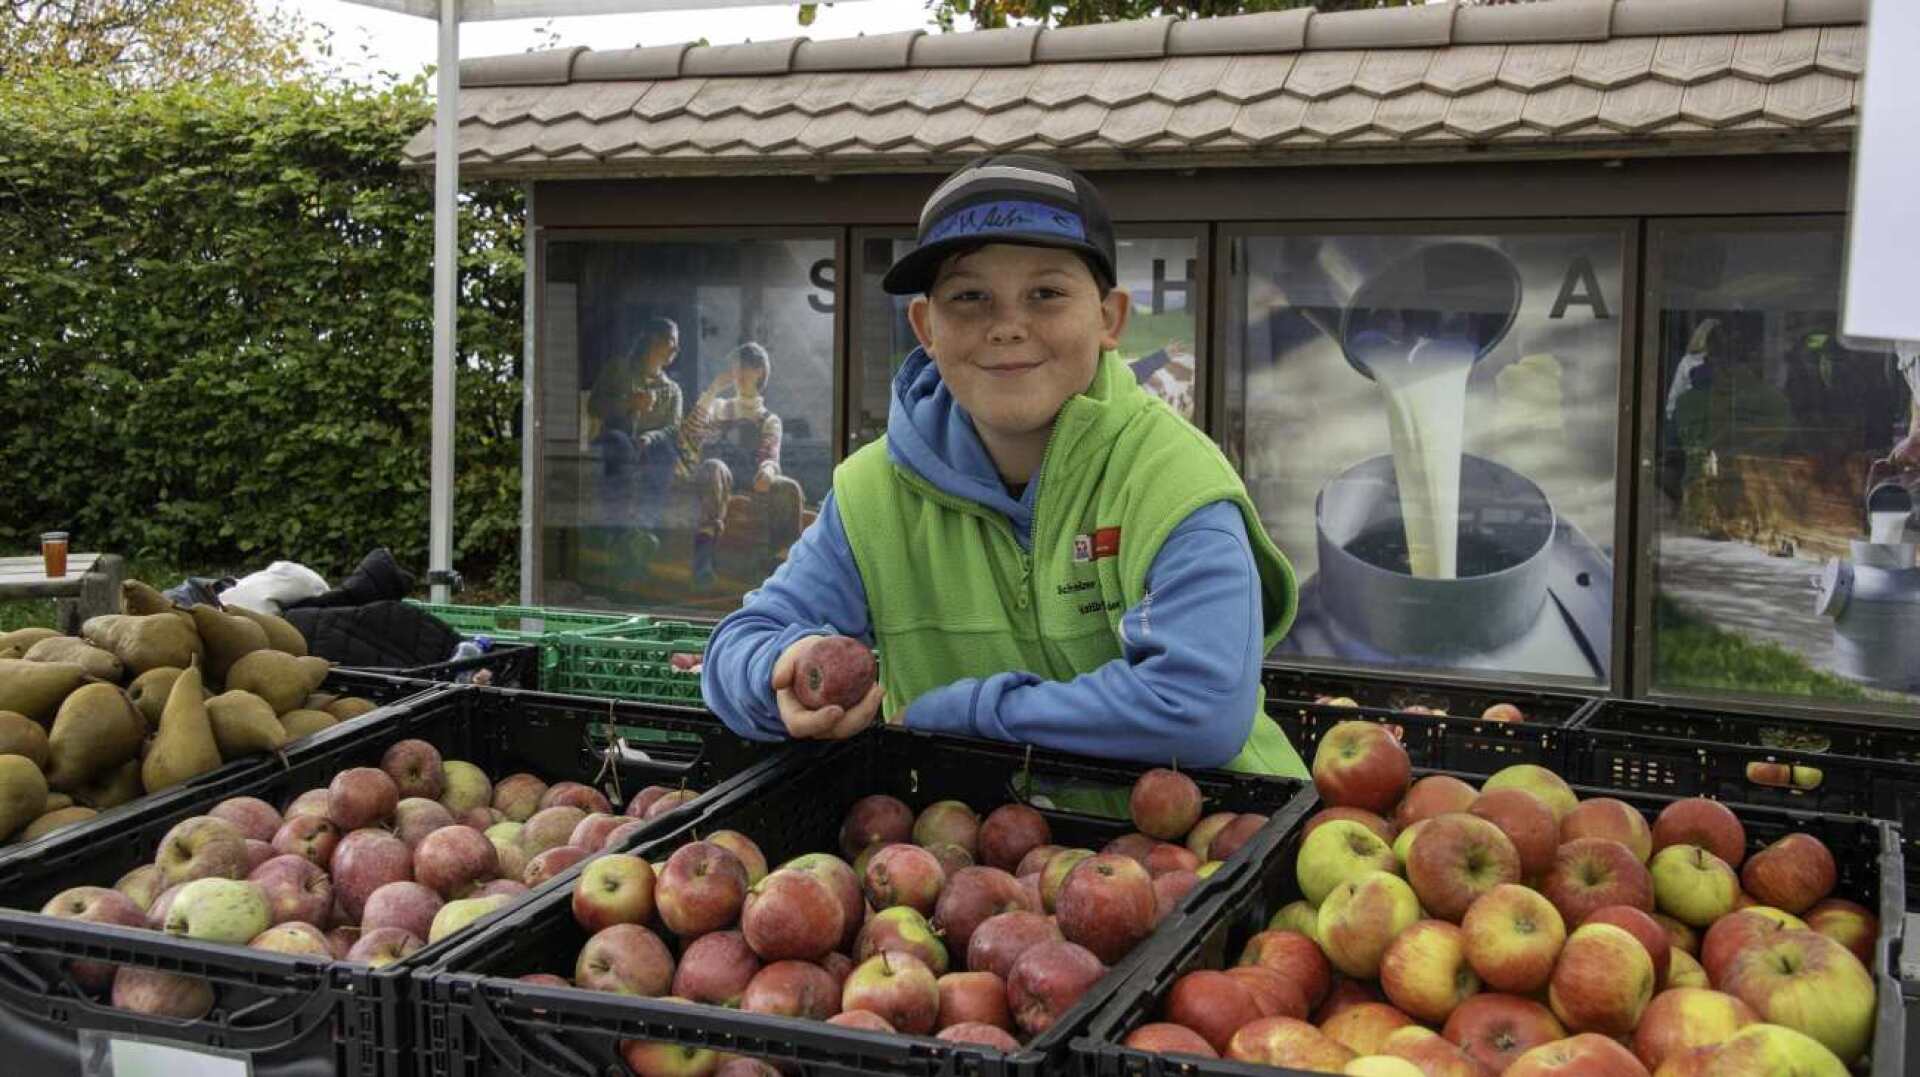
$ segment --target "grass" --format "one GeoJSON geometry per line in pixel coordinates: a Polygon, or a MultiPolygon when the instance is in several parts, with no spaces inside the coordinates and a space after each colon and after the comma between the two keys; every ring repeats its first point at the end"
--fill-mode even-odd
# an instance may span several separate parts
{"type": "Polygon", "coordinates": [[[1747,694],[1772,694],[1864,702],[1872,697],[1857,684],[1813,667],[1802,656],[1772,643],[1757,643],[1705,623],[1665,597],[1655,597],[1655,681],[1663,687],[1715,689],[1747,694]]]}

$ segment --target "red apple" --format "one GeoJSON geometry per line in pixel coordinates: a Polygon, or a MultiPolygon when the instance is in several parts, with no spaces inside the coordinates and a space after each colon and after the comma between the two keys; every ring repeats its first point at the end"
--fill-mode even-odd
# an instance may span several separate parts
{"type": "Polygon", "coordinates": [[[1159,842],[1147,835],[1135,831],[1114,839],[1103,846],[1100,852],[1106,855],[1119,855],[1131,859],[1145,867],[1148,854],[1159,842]]]}
{"type": "Polygon", "coordinates": [[[1240,965],[1256,965],[1271,969],[1299,986],[1310,1009],[1320,1006],[1330,991],[1332,983],[1332,969],[1323,951],[1312,939],[1298,932],[1278,930],[1266,930],[1258,933],[1248,940],[1239,957],[1240,965]]]}
{"type": "Polygon", "coordinates": [[[1485,984],[1496,991],[1520,994],[1536,993],[1547,985],[1566,938],[1565,921],[1556,908],[1541,894],[1520,885],[1506,884],[1495,888],[1472,904],[1462,922],[1467,960],[1485,984]]]}
{"type": "Polygon", "coordinates": [[[1422,1077],[1491,1077],[1491,1072],[1464,1050],[1423,1026],[1412,1025],[1389,1034],[1380,1052],[1389,1058],[1408,1061],[1414,1064],[1414,1073],[1422,1077]]]}
{"type": "Polygon", "coordinates": [[[1219,1055],[1206,1040],[1189,1028],[1169,1022],[1156,1022],[1142,1025],[1126,1036],[1122,1045],[1130,1049],[1159,1054],[1187,1054],[1216,1059],[1219,1055]]]}
{"type": "Polygon", "coordinates": [[[792,691],[801,705],[813,711],[834,705],[850,710],[861,703],[873,687],[878,675],[874,653],[865,643],[847,636],[817,636],[799,653],[792,674],[792,691]]]}
{"type": "Polygon", "coordinates": [[[940,893],[945,884],[945,873],[939,861],[927,850],[911,844],[897,843],[881,847],[871,855],[865,870],[864,892],[868,901],[878,910],[900,905],[912,908],[924,916],[932,915],[940,893]]]}
{"type": "Polygon", "coordinates": [[[942,1029],[965,1023],[984,1023],[1010,1032],[1014,1027],[1008,1006],[1005,980],[991,972],[971,971],[949,973],[938,978],[939,1005],[936,1027],[942,1029]]]}
{"type": "Polygon", "coordinates": [[[1140,864],[1124,856],[1103,854],[1083,861],[1068,875],[1056,902],[1057,919],[1064,937],[1088,949],[1107,964],[1116,963],[1153,930],[1156,909],[1151,878],[1140,864]]]}
{"type": "Polygon", "coordinates": [[[343,831],[351,831],[375,825],[392,815],[400,797],[393,781],[385,772],[374,768],[360,767],[345,770],[335,776],[328,788],[328,816],[343,831]]]}
{"type": "Polygon", "coordinates": [[[1721,986],[1726,971],[1735,956],[1749,945],[1787,930],[1804,930],[1808,926],[1796,916],[1767,906],[1753,906],[1721,917],[1708,928],[1701,945],[1700,963],[1713,985],[1721,986]]]}
{"type": "MultiPolygon", "coordinates": [[[[813,853],[795,857],[782,867],[806,872],[822,882],[841,904],[843,932],[837,948],[843,951],[850,951],[865,919],[866,909],[860,878],[846,862],[828,853],[813,853]]],[[[949,889],[953,876],[949,874],[949,889]]]]}
{"type": "Polygon", "coordinates": [[[742,992],[740,1006],[742,1011],[815,1020],[825,1020],[847,1008],[864,1009],[869,1007],[844,1007],[831,974],[814,963],[797,960],[782,960],[767,964],[752,977],[742,992]]]}
{"type": "Polygon", "coordinates": [[[1741,870],[1741,886],[1759,902],[1797,914],[1808,910],[1831,893],[1837,879],[1837,868],[1832,854],[1820,840],[1808,834],[1795,832],[1782,837],[1748,859],[1741,870]]]}
{"type": "Polygon", "coordinates": [[[935,1031],[939,1012],[940,995],[936,974],[917,958],[901,952],[885,952],[871,958],[856,967],[842,988],[841,1009],[863,1009],[879,1014],[903,1034],[924,1035],[935,1031]]]}
{"type": "Polygon", "coordinates": [[[276,853],[298,855],[324,870],[329,870],[341,836],[339,828],[323,815],[302,814],[287,817],[270,842],[276,853]]]}
{"type": "Polygon", "coordinates": [[[1263,1016],[1287,1016],[1305,1020],[1310,1009],[1300,988],[1272,970],[1255,965],[1244,965],[1226,969],[1226,974],[1240,983],[1249,992],[1263,1016]]]}
{"type": "Polygon", "coordinates": [[[1616,841],[1628,847],[1643,863],[1650,858],[1653,852],[1651,831],[1645,819],[1638,810],[1622,801],[1611,798],[1593,798],[1581,802],[1560,821],[1560,842],[1565,843],[1585,837],[1603,838],[1616,841]]]}
{"type": "Polygon", "coordinates": [[[1518,882],[1521,876],[1519,855],[1514,845],[1496,825],[1478,816],[1458,812],[1431,817],[1410,846],[1406,868],[1408,881],[1430,916],[1458,923],[1474,900],[1499,885],[1518,882]]]}
{"type": "Polygon", "coordinates": [[[1394,1031],[1413,1024],[1413,1018],[1391,1005],[1368,1002],[1348,1007],[1321,1025],[1320,1030],[1326,1035],[1360,1056],[1383,1054],[1385,1042],[1394,1031]]]}
{"type": "Polygon", "coordinates": [[[1365,1002],[1385,1002],[1385,997],[1373,981],[1352,979],[1341,974],[1335,974],[1332,985],[1325,999],[1310,1017],[1314,1023],[1323,1024],[1347,1007],[1365,1002]]]}
{"type": "Polygon", "coordinates": [[[942,1028],[935,1037],[942,1041],[990,1046],[1005,1052],[1018,1051],[1021,1045],[1012,1035],[1003,1029],[983,1022],[965,1022],[942,1028]]]}
{"type": "MultiPolygon", "coordinates": [[[[131,898],[117,890],[100,887],[81,886],[63,890],[48,901],[40,910],[41,915],[61,919],[134,928],[146,928],[147,916],[131,898]]],[[[117,967],[108,963],[75,961],[68,964],[68,972],[74,983],[89,991],[97,992],[109,989],[115,977],[117,967]]]]}
{"type": "Polygon", "coordinates": [[[1484,710],[1480,720],[1502,722],[1522,722],[1526,719],[1524,712],[1514,704],[1505,702],[1499,702],[1491,705],[1484,710]]]}
{"type": "Polygon", "coordinates": [[[897,1030],[883,1018],[869,1011],[863,1010],[844,1010],[826,1019],[826,1023],[837,1026],[897,1035],[897,1030]]]}
{"type": "Polygon", "coordinates": [[[989,814],[981,825],[978,837],[979,852],[986,865],[1018,875],[1016,870],[1031,851],[1052,841],[1049,822],[1040,812],[1024,804],[1006,804],[989,814]]]}
{"type": "Polygon", "coordinates": [[[949,880],[936,905],[933,925],[945,935],[950,950],[955,953],[967,952],[973,932],[988,919],[1001,913],[1027,909],[1025,894],[1018,881],[1003,871],[988,867],[969,867],[955,873],[949,880]]]}
{"type": "Polygon", "coordinates": [[[733,830],[719,830],[708,835],[704,840],[721,847],[734,854],[746,871],[749,885],[756,883],[767,874],[768,866],[765,856],[757,844],[745,835],[733,830]]]}
{"type": "Polygon", "coordinates": [[[1067,941],[1041,943],[1025,951],[1016,962],[1008,979],[1009,1006],[1019,1027],[1031,1036],[1045,1031],[1070,1010],[1107,971],[1097,957],[1084,948],[1067,941]]]}
{"type": "Polygon", "coordinates": [[[1218,812],[1206,816],[1196,823],[1188,834],[1184,844],[1204,861],[1208,858],[1208,853],[1214,837],[1238,816],[1238,813],[1226,812],[1218,812]]]}
{"type": "Polygon", "coordinates": [[[1499,1077],[1648,1077],[1646,1070],[1626,1047],[1606,1036],[1594,1033],[1583,1033],[1537,1047],[1526,1052],[1499,1077]]]}
{"type": "Polygon", "coordinates": [[[1018,878],[1043,872],[1051,858],[1056,854],[1063,851],[1064,847],[1050,844],[1042,844],[1031,849],[1023,856],[1016,868],[1010,872],[1018,878]]]}
{"type": "Polygon", "coordinates": [[[1202,863],[1198,857],[1183,846],[1164,842],[1157,843],[1148,851],[1142,866],[1155,878],[1171,872],[1197,872],[1202,863]]]}
{"type": "Polygon", "coordinates": [[[1442,1036],[1459,1047],[1491,1074],[1500,1074],[1532,1048],[1564,1038],[1568,1033],[1548,1008],[1535,1001],[1510,994],[1484,993],[1465,999],[1446,1020],[1442,1036]]]}
{"type": "Polygon", "coordinates": [[[1458,778],[1447,775],[1429,775],[1414,782],[1394,811],[1393,824],[1397,830],[1402,830],[1418,821],[1445,814],[1467,812],[1480,794],[1473,786],[1458,778]]]}
{"type": "Polygon", "coordinates": [[[543,810],[558,806],[573,806],[585,814],[612,813],[612,805],[606,796],[590,786],[578,782],[562,781],[552,785],[543,793],[538,802],[539,808],[543,810]]]}
{"type": "Polygon", "coordinates": [[[1420,904],[1411,888],[1401,878],[1383,871],[1373,871],[1338,886],[1322,901],[1316,917],[1315,937],[1334,967],[1350,977],[1371,978],[1379,975],[1381,961],[1393,941],[1422,918],[1420,904]]]}
{"type": "Polygon", "coordinates": [[[1021,954],[1033,946],[1065,939],[1055,919],[1039,913],[1023,910],[1015,910],[994,915],[980,924],[972,933],[964,956],[966,969],[992,972],[1004,980],[1011,975],[1012,968],[1021,954]]]}
{"type": "Polygon", "coordinates": [[[1667,1058],[1695,1048],[1724,1042],[1740,1029],[1760,1019],[1741,999],[1717,991],[1680,988],[1660,992],[1647,1006],[1633,1035],[1633,1052],[1649,1070],[1658,1069],[1667,1058]]]}
{"type": "Polygon", "coordinates": [[[871,795],[858,800],[850,807],[840,832],[840,850],[849,859],[854,859],[873,845],[909,842],[912,838],[914,815],[910,807],[895,797],[884,795],[871,795]]]}
{"type": "Polygon", "coordinates": [[[720,1064],[720,1055],[711,1049],[695,1045],[663,1041],[623,1040],[618,1042],[617,1049],[622,1060],[635,1077],[716,1077],[720,1064]]]}
{"type": "MultiPolygon", "coordinates": [[[[1690,926],[1661,912],[1655,912],[1654,919],[1668,932],[1670,945],[1691,954],[1697,955],[1699,951],[1700,937],[1698,932],[1690,926]]],[[[1656,901],[1658,890],[1658,882],[1656,878],[1656,901]]]]}
{"type": "MultiPolygon", "coordinates": [[[[744,866],[731,852],[708,841],[693,841],[679,847],[670,857],[655,886],[655,903],[665,927],[685,939],[730,927],[741,917],[749,886],[744,866]]],[[[771,959],[797,956],[783,952],[771,959]]],[[[754,934],[749,929],[748,937],[751,942],[754,934]]],[[[813,952],[807,959],[820,955],[813,952]]]]}
{"type": "Polygon", "coordinates": [[[444,792],[445,780],[441,752],[433,745],[421,739],[408,739],[394,743],[383,754],[380,767],[394,782],[401,798],[417,797],[437,801],[444,792]]]}
{"type": "MultiPolygon", "coordinates": [[[[845,909],[822,880],[803,870],[784,868],[773,872],[745,893],[744,905],[739,910],[740,927],[749,945],[764,961],[817,960],[835,948],[844,934],[845,909]]],[[[736,867],[739,861],[725,854],[736,867]]],[[[744,871],[739,878],[744,885],[744,871]]]]}
{"type": "Polygon", "coordinates": [[[271,927],[257,935],[246,944],[249,948],[298,956],[314,957],[323,960],[333,960],[333,952],[325,935],[314,925],[300,921],[290,921],[271,927]]]}
{"type": "Polygon", "coordinates": [[[393,811],[394,833],[411,848],[416,848],[425,837],[436,830],[454,825],[453,813],[437,801],[420,798],[408,798],[400,801],[393,811]]]}
{"type": "Polygon", "coordinates": [[[283,819],[290,819],[300,815],[313,815],[326,816],[329,800],[329,791],[325,788],[308,789],[301,793],[288,803],[282,813],[283,819]]]}
{"type": "Polygon", "coordinates": [[[1059,892],[1071,870],[1082,861],[1099,854],[1087,849],[1071,848],[1064,849],[1048,860],[1041,873],[1040,887],[1043,901],[1043,912],[1054,913],[1059,892]]]}
{"type": "Polygon", "coordinates": [[[1746,1002],[1762,1021],[1789,1028],[1816,1039],[1844,1062],[1858,1061],[1868,1050],[1875,1025],[1877,995],[1872,975],[1844,946],[1825,936],[1809,930],[1788,930],[1747,946],[1736,955],[1718,983],[1722,990],[1746,1002]]]}
{"type": "Polygon", "coordinates": [[[1260,1018],[1243,1026],[1232,1035],[1224,1054],[1232,1060],[1292,1069],[1340,1073],[1356,1057],[1352,1051],[1305,1022],[1284,1017],[1260,1018]]]}
{"type": "Polygon", "coordinates": [[[915,821],[912,833],[912,842],[924,846],[945,843],[957,844],[977,860],[980,820],[969,805],[959,801],[949,800],[935,803],[922,811],[915,821]]]}
{"type": "Polygon", "coordinates": [[[407,957],[425,945],[422,937],[397,926],[369,930],[362,934],[344,954],[338,955],[339,959],[381,968],[407,957]]]}
{"type": "Polygon", "coordinates": [[[624,994],[655,997],[667,994],[672,982],[675,965],[664,943],[648,928],[633,924],[618,924],[599,931],[589,938],[578,954],[573,981],[579,988],[624,994]]]}
{"type": "Polygon", "coordinates": [[[587,816],[586,812],[571,805],[556,805],[539,810],[523,824],[517,840],[530,859],[550,849],[570,844],[573,833],[587,816]]]}
{"type": "Polygon", "coordinates": [[[1664,808],[1656,818],[1651,831],[1652,847],[1655,852],[1673,844],[1691,844],[1706,848],[1736,870],[1740,867],[1746,854],[1745,828],[1731,810],[1719,802],[1700,797],[1694,797],[1675,801],[1664,808]]]}
{"type": "Polygon", "coordinates": [[[1536,764],[1516,764],[1502,769],[1487,778],[1482,786],[1483,793],[1508,788],[1518,788],[1533,792],[1553,811],[1557,823],[1576,807],[1578,798],[1566,781],[1553,771],[1536,764]]]}
{"type": "MultiPolygon", "coordinates": [[[[523,772],[510,775],[496,784],[490,802],[492,807],[502,812],[506,820],[524,823],[539,810],[540,801],[547,791],[548,785],[537,776],[523,772]]],[[[653,789],[667,790],[661,787],[650,787],[634,797],[636,801],[653,789]]],[[[633,816],[637,815],[630,806],[626,814],[633,816]]]]}
{"type": "Polygon", "coordinates": [[[1583,838],[1562,845],[1556,852],[1554,863],[1544,880],[1541,890],[1561,913],[1567,924],[1579,925],[1595,910],[1610,905],[1625,905],[1651,913],[1654,908],[1652,878],[1647,868],[1625,845],[1607,839],[1583,838]]]}
{"type": "Polygon", "coordinates": [[[1831,938],[1845,946],[1870,969],[1874,967],[1879,928],[1878,918],[1867,908],[1848,900],[1836,898],[1828,898],[1817,903],[1806,911],[1804,918],[1808,928],[1831,938]]]}
{"type": "Polygon", "coordinates": [[[1640,941],[1653,964],[1656,990],[1665,982],[1670,964],[1670,955],[1673,947],[1667,931],[1645,911],[1625,906],[1605,906],[1589,914],[1583,923],[1609,923],[1623,929],[1640,941]]]}
{"type": "Polygon", "coordinates": [[[1224,1053],[1237,1030],[1264,1016],[1252,993],[1244,984],[1223,972],[1203,969],[1186,973],[1173,982],[1164,1005],[1166,1019],[1195,1031],[1219,1052],[1224,1053]]]}
{"type": "Polygon", "coordinates": [[[566,843],[590,851],[599,851],[605,843],[606,836],[619,826],[630,821],[623,816],[606,813],[591,813],[581,819],[569,836],[566,843]]]}
{"type": "Polygon", "coordinates": [[[1141,832],[1162,841],[1179,841],[1187,835],[1200,818],[1203,802],[1201,791],[1191,778],[1174,770],[1157,768],[1140,775],[1130,793],[1130,814],[1136,828],[1141,832]]]}
{"type": "Polygon", "coordinates": [[[1652,963],[1642,943],[1627,931],[1608,923],[1583,924],[1570,935],[1554,971],[1548,992],[1551,1009],[1568,1029],[1578,1032],[1598,1032],[1616,1036],[1631,1033],[1652,996],[1656,983],[1652,963]]]}
{"type": "Polygon", "coordinates": [[[1172,912],[1200,882],[1200,877],[1194,871],[1174,871],[1155,876],[1152,881],[1155,904],[1154,925],[1156,926],[1172,912]]]}
{"type": "Polygon", "coordinates": [[[582,929],[591,933],[619,923],[647,924],[655,914],[654,894],[656,881],[650,863],[639,857],[626,854],[609,854],[597,858],[585,868],[576,880],[571,902],[573,916],[582,929]]]}
{"type": "Polygon", "coordinates": [[[905,953],[918,959],[938,977],[949,971],[949,955],[941,940],[921,914],[907,906],[893,906],[878,912],[867,919],[856,939],[853,955],[854,962],[863,962],[881,953],[905,953]]]}
{"type": "Polygon", "coordinates": [[[1481,984],[1466,957],[1463,931],[1456,925],[1438,920],[1420,920],[1394,939],[1381,959],[1380,978],[1383,990],[1394,1005],[1416,1019],[1433,1024],[1443,1023],[1460,1002],[1478,991],[1481,984]]]}
{"type": "Polygon", "coordinates": [[[498,854],[493,843],[480,832],[463,826],[449,826],[434,831],[422,839],[413,856],[415,880],[433,889],[447,899],[464,897],[473,887],[498,876],[498,854]]]}
{"type": "Polygon", "coordinates": [[[643,819],[649,821],[661,818],[680,809],[696,800],[700,794],[696,791],[687,789],[677,789],[660,796],[647,808],[643,819]]]}
{"type": "Polygon", "coordinates": [[[207,812],[209,816],[225,819],[241,831],[243,837],[270,843],[283,823],[282,815],[268,803],[256,797],[231,797],[220,802],[207,812]]]}
{"type": "Polygon", "coordinates": [[[1386,843],[1391,844],[1399,834],[1394,825],[1380,815],[1362,809],[1350,807],[1329,807],[1322,809],[1309,818],[1301,832],[1302,839],[1324,823],[1339,820],[1358,822],[1374,832],[1386,843]]]}
{"type": "Polygon", "coordinates": [[[248,880],[258,885],[268,902],[272,924],[303,922],[322,928],[326,926],[335,899],[332,879],[320,868],[299,855],[287,854],[270,859],[249,873],[248,880]]]}
{"type": "Polygon", "coordinates": [[[381,830],[355,830],[342,838],[332,860],[331,873],[336,899],[349,921],[357,923],[361,920],[367,900],[375,890],[390,882],[413,880],[412,854],[401,840],[381,830]]]}
{"type": "Polygon", "coordinates": [[[1327,805],[1356,807],[1381,814],[1392,808],[1407,791],[1411,776],[1411,763],[1404,747],[1384,726],[1362,720],[1337,723],[1322,736],[1312,764],[1313,781],[1327,805]]]}
{"type": "Polygon", "coordinates": [[[538,886],[556,877],[574,865],[586,859],[591,855],[587,850],[572,845],[562,845],[545,850],[527,862],[522,872],[521,883],[529,888],[538,886]]]}
{"type": "Polygon", "coordinates": [[[748,985],[762,969],[762,964],[739,931],[716,931],[701,936],[687,945],[676,968],[671,988],[672,994],[694,1002],[721,1006],[738,1007],[748,985]]]}

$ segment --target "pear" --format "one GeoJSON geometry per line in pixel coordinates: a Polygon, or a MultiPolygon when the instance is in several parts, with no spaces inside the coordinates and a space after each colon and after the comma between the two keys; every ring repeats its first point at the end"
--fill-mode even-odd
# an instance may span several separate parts
{"type": "Polygon", "coordinates": [[[48,761],[48,741],[46,731],[40,724],[16,712],[0,711],[0,754],[15,754],[25,756],[44,771],[48,761]]]}
{"type": "Polygon", "coordinates": [[[163,713],[161,723],[143,761],[142,780],[147,793],[158,792],[220,767],[222,762],[209,719],[201,672],[197,664],[184,671],[176,680],[163,713]]]}
{"type": "Polygon", "coordinates": [[[111,652],[135,675],[163,667],[184,668],[195,658],[203,655],[204,649],[194,624],[170,613],[141,616],[109,615],[91,618],[83,625],[82,634],[89,641],[111,652]]]}
{"type": "Polygon", "coordinates": [[[11,659],[24,659],[24,651],[16,646],[8,646],[10,647],[0,648],[0,660],[11,659]]]}
{"type": "Polygon", "coordinates": [[[208,659],[203,673],[215,683],[225,685],[229,671],[233,664],[248,654],[268,648],[268,639],[264,629],[248,619],[228,614],[203,604],[194,606],[191,612],[208,659]]]}
{"type": "Polygon", "coordinates": [[[340,721],[348,721],[377,709],[377,704],[363,698],[350,696],[340,698],[328,704],[323,710],[340,721]]]}
{"type": "Polygon", "coordinates": [[[234,664],[225,683],[228,688],[251,692],[267,701],[277,714],[285,714],[299,708],[301,704],[324,680],[330,666],[325,660],[313,657],[295,657],[276,650],[264,649],[246,655],[234,664]]]}
{"type": "Polygon", "coordinates": [[[309,695],[301,705],[300,709],[324,711],[333,703],[341,697],[334,693],[324,692],[316,692],[309,695]]]}
{"type": "Polygon", "coordinates": [[[53,812],[74,806],[74,801],[72,797],[64,793],[50,792],[43,812],[53,812]]]}
{"type": "Polygon", "coordinates": [[[222,759],[229,760],[256,753],[276,751],[286,742],[287,735],[272,706],[259,697],[247,691],[231,690],[206,701],[206,707],[222,759]]]}
{"type": "Polygon", "coordinates": [[[125,673],[123,663],[111,653],[77,637],[58,636],[41,640],[26,651],[25,659],[32,662],[69,663],[79,665],[92,679],[117,683],[125,673]]]}
{"type": "Polygon", "coordinates": [[[165,595],[145,582],[135,579],[127,579],[121,583],[121,601],[123,612],[128,615],[149,615],[174,612],[177,608],[165,595]]]}
{"type": "Polygon", "coordinates": [[[144,719],[122,690],[115,685],[95,683],[78,688],[61,705],[49,735],[49,765],[46,773],[50,788],[68,793],[138,756],[145,729],[144,719]]]}
{"type": "Polygon", "coordinates": [[[141,778],[141,760],[135,758],[127,761],[119,767],[74,790],[72,799],[79,805],[102,812],[137,799],[144,794],[141,778]]]}
{"type": "Polygon", "coordinates": [[[68,663],[51,663],[0,659],[0,709],[21,714],[43,725],[52,721],[62,701],[89,678],[81,666],[68,663]]]}
{"type": "Polygon", "coordinates": [[[172,687],[183,669],[172,667],[157,667],[139,675],[128,687],[128,694],[144,716],[149,730],[157,728],[172,687]]]}
{"type": "Polygon", "coordinates": [[[53,629],[42,627],[28,627],[0,634],[0,650],[16,649],[23,655],[35,644],[45,639],[58,638],[62,635],[53,629]]]}
{"type": "Polygon", "coordinates": [[[282,716],[280,720],[289,741],[297,740],[337,724],[338,720],[329,713],[318,711],[302,709],[292,711],[282,716]]]}
{"type": "Polygon", "coordinates": [[[31,841],[60,829],[94,817],[98,813],[92,809],[84,807],[69,807],[58,810],[46,812],[31,822],[19,835],[19,841],[31,841]]]}
{"type": "Polygon", "coordinates": [[[306,639],[293,625],[277,615],[258,612],[242,606],[234,605],[226,607],[227,612],[243,617],[256,623],[265,631],[271,648],[297,657],[308,655],[306,639]]]}
{"type": "Polygon", "coordinates": [[[0,755],[0,841],[8,838],[44,813],[48,795],[46,781],[40,770],[27,757],[15,755],[0,755]]]}

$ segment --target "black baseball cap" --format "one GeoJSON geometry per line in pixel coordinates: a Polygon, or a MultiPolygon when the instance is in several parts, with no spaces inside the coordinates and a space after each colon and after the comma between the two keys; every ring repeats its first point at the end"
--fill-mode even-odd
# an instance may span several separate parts
{"type": "Polygon", "coordinates": [[[883,279],[884,291],[898,296],[928,292],[942,263],[953,254],[992,243],[1040,246],[1076,251],[1088,260],[1102,284],[1111,287],[1117,280],[1114,230],[1105,202],[1095,187],[1079,173],[1054,160],[1037,155],[1013,154],[982,157],[966,164],[943,181],[926,202],[919,220],[916,247],[893,264],[883,279]]]}

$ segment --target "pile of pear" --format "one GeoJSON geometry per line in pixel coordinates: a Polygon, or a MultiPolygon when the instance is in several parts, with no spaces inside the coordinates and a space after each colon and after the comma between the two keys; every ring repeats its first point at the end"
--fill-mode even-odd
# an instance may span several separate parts
{"type": "Polygon", "coordinates": [[[331,663],[309,655],[305,638],[283,618],[235,606],[178,608],[146,583],[131,579],[122,586],[122,613],[90,618],[77,638],[40,627],[0,634],[0,845],[31,841],[142,797],[177,786],[243,757],[278,752],[290,743],[375,709],[368,699],[319,692],[331,663]]]}

